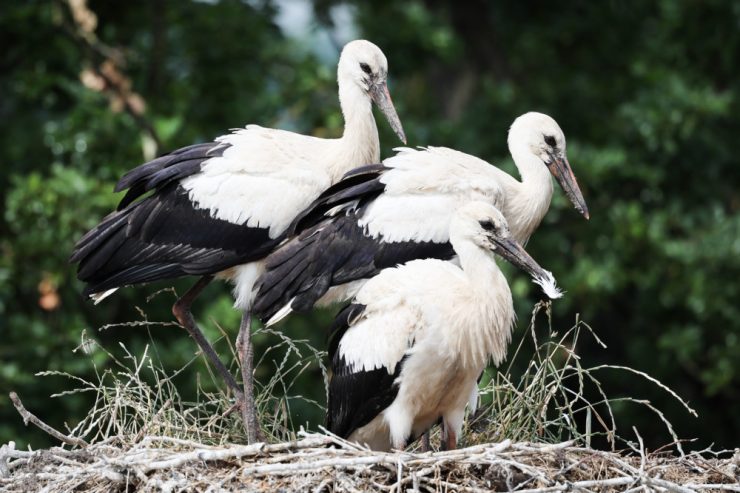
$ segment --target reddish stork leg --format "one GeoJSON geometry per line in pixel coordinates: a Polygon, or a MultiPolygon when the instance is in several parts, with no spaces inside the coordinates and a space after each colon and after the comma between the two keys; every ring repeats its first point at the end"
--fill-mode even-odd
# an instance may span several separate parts
{"type": "Polygon", "coordinates": [[[172,313],[183,327],[195,341],[211,363],[222,377],[226,383],[236,394],[239,401],[243,400],[241,395],[242,391],[234,378],[222,362],[213,348],[197,325],[191,311],[191,305],[195,299],[210,282],[214,276],[204,276],[180,298],[176,301],[172,308],[172,313]]]}
{"type": "Polygon", "coordinates": [[[440,441],[439,448],[443,450],[455,450],[457,447],[457,434],[448,423],[443,419],[439,426],[441,430],[442,438],[440,441]]]}
{"type": "Polygon", "coordinates": [[[431,446],[430,439],[431,429],[423,433],[421,437],[420,449],[422,453],[428,452],[431,451],[431,446]]]}
{"type": "Polygon", "coordinates": [[[456,433],[452,430],[448,430],[446,438],[446,450],[453,450],[457,448],[457,440],[456,433]]]}
{"type": "Polygon", "coordinates": [[[244,399],[242,409],[242,413],[246,428],[248,443],[261,442],[265,441],[265,437],[261,430],[257,415],[256,405],[254,393],[253,347],[251,341],[251,315],[249,310],[245,310],[242,315],[242,319],[236,345],[239,358],[241,362],[241,371],[244,389],[243,394],[244,399]]]}
{"type": "Polygon", "coordinates": [[[452,450],[456,449],[457,443],[457,437],[455,432],[452,428],[447,422],[443,420],[441,424],[441,443],[440,445],[443,450],[452,450]]]}

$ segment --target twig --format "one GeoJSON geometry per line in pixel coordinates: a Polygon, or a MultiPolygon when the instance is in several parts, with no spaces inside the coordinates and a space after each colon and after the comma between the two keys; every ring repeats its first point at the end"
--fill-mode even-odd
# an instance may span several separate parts
{"type": "Polygon", "coordinates": [[[10,458],[10,452],[15,450],[15,443],[11,441],[7,444],[3,444],[0,448],[0,478],[6,478],[10,476],[10,471],[8,466],[8,462],[10,458]]]}
{"type": "Polygon", "coordinates": [[[633,426],[633,430],[638,439],[639,443],[639,449],[638,451],[640,455],[641,460],[640,461],[640,468],[639,470],[640,474],[644,474],[645,470],[646,459],[643,439],[642,438],[637,430],[637,428],[633,426]]]}
{"type": "Polygon", "coordinates": [[[733,484],[699,484],[689,483],[685,485],[687,488],[691,488],[699,490],[718,490],[725,491],[740,492],[740,484],[737,483],[733,484]]]}
{"type": "Polygon", "coordinates": [[[246,446],[238,446],[222,449],[198,449],[190,452],[184,453],[169,459],[160,461],[152,462],[143,467],[144,472],[149,472],[161,469],[167,469],[181,466],[190,462],[198,462],[221,461],[231,459],[236,459],[256,455],[262,453],[276,452],[292,448],[299,448],[311,446],[319,446],[327,444],[330,441],[323,437],[314,437],[295,442],[289,442],[281,444],[269,445],[262,443],[258,443],[246,446]]]}
{"type": "Polygon", "coordinates": [[[83,439],[66,435],[60,432],[42,421],[36,416],[27,410],[23,405],[17,394],[14,392],[10,392],[9,396],[19,414],[21,415],[26,426],[30,422],[40,429],[56,439],[72,446],[85,447],[89,444],[83,439]]]}

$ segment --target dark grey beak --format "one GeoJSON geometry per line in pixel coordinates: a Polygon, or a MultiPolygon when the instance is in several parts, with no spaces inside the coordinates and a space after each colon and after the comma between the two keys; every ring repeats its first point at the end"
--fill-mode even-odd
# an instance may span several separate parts
{"type": "Polygon", "coordinates": [[[570,165],[566,157],[561,158],[550,154],[550,160],[546,163],[552,175],[553,175],[577,210],[588,220],[590,217],[587,205],[578,185],[570,165]]]}
{"type": "Polygon", "coordinates": [[[540,285],[543,291],[549,298],[554,299],[560,298],[563,294],[557,286],[554,278],[550,272],[542,268],[524,249],[521,245],[512,239],[493,237],[491,239],[496,248],[492,251],[500,256],[518,268],[528,273],[536,284],[540,285]]]}
{"type": "Polygon", "coordinates": [[[405,144],[407,143],[406,137],[400,120],[393,104],[386,82],[385,81],[370,85],[369,93],[374,103],[378,106],[385,116],[391,127],[402,142],[405,144]]]}

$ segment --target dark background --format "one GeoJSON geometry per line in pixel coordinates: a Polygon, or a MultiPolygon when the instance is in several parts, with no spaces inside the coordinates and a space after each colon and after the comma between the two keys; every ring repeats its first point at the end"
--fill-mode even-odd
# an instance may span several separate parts
{"type": "MultiPolygon", "coordinates": [[[[82,287],[66,260],[76,239],[114,207],[120,196],[110,193],[117,177],[151,156],[210,138],[252,122],[331,138],[341,135],[342,122],[336,97],[336,59],[343,43],[358,36],[378,43],[388,57],[391,91],[411,145],[445,145],[474,154],[514,172],[506,147],[506,129],[517,115],[533,109],[556,118],[568,138],[568,155],[591,211],[591,221],[582,220],[557,188],[551,210],[527,247],[535,258],[554,273],[568,294],[553,306],[555,327],[570,328],[578,312],[609,346],[605,351],[589,341],[576,348],[586,364],[626,365],[649,373],[674,389],[700,413],[695,419],[657,387],[617,372],[600,374],[607,395],[646,399],[663,411],[681,437],[699,439],[687,448],[740,446],[740,228],[739,161],[740,123],[740,2],[731,1],[611,1],[532,2],[439,1],[340,2],[331,0],[187,2],[156,0],[123,2],[74,2],[4,2],[0,10],[0,205],[0,443],[15,439],[19,447],[48,445],[48,437],[24,427],[6,396],[15,389],[30,409],[54,425],[73,424],[86,414],[89,396],[77,395],[51,399],[49,395],[75,386],[67,378],[33,376],[37,371],[58,370],[93,379],[93,363],[100,369],[111,363],[104,351],[74,352],[83,331],[115,353],[123,342],[135,355],[154,342],[162,365],[174,371],[192,360],[196,348],[180,329],[169,327],[97,329],[104,324],[140,320],[171,321],[172,291],[145,299],[168,284],[125,290],[96,307],[80,297],[82,287]]],[[[215,340],[220,325],[233,337],[239,322],[226,286],[213,285],[195,306],[196,316],[215,340]]],[[[635,404],[615,407],[620,431],[629,436],[634,424],[652,449],[671,440],[656,418],[635,404]]],[[[284,330],[321,346],[329,312],[293,318],[284,330]]],[[[517,338],[526,326],[537,293],[520,274],[511,278],[520,321],[517,338]]],[[[320,372],[314,364],[294,392],[324,401],[320,372]]],[[[295,423],[321,423],[320,408],[295,403],[295,423]]],[[[183,395],[193,395],[200,359],[177,378],[183,395]]],[[[379,116],[383,157],[398,143],[379,116]]],[[[268,379],[274,367],[267,361],[257,370],[260,380],[268,379]]],[[[275,339],[263,334],[257,338],[258,355],[275,339]]],[[[218,347],[225,358],[231,353],[223,340],[218,347]]],[[[192,280],[175,283],[181,293],[192,280]]]]}

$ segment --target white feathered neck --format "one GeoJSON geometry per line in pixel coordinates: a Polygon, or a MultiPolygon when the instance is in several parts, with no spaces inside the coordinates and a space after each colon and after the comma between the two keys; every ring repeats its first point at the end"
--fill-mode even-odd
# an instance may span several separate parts
{"type": "Polygon", "coordinates": [[[339,71],[338,75],[339,97],[340,105],[345,124],[343,135],[338,141],[340,158],[336,160],[337,166],[343,169],[336,169],[339,174],[334,181],[340,177],[349,170],[342,166],[342,162],[357,163],[354,167],[365,164],[379,163],[380,159],[380,148],[378,131],[372,109],[372,102],[369,95],[354,81],[350,75],[339,71]]]}
{"type": "Polygon", "coordinates": [[[520,176],[521,182],[497,167],[492,167],[498,175],[500,183],[504,191],[505,197],[502,211],[507,220],[512,236],[520,244],[525,245],[531,235],[538,226],[549,208],[553,192],[553,187],[551,175],[545,163],[528,148],[525,143],[514,140],[509,142],[509,149],[520,176]]]}
{"type": "Polygon", "coordinates": [[[467,367],[484,367],[490,358],[496,366],[505,360],[515,320],[515,314],[510,290],[507,280],[499,268],[493,255],[468,239],[460,239],[453,235],[450,240],[458,256],[462,272],[469,284],[469,289],[458,295],[467,298],[455,304],[453,319],[456,325],[453,330],[448,330],[451,353],[458,353],[462,358],[463,365],[467,367]]]}

